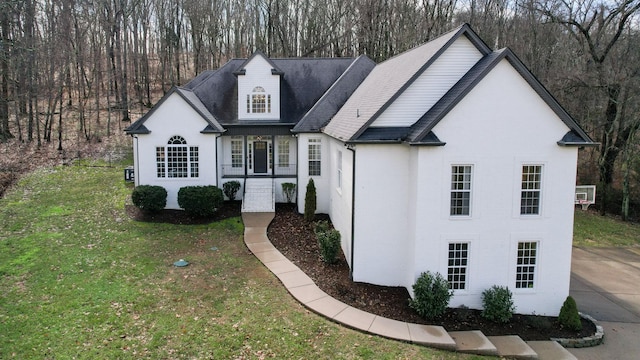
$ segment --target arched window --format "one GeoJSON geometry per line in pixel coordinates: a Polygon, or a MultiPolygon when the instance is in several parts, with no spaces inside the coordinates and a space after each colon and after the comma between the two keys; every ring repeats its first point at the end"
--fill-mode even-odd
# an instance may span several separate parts
{"type": "Polygon", "coordinates": [[[188,146],[186,141],[182,136],[175,135],[170,138],[165,146],[156,147],[157,178],[186,178],[190,177],[195,178],[199,177],[199,154],[197,146],[188,146]]]}
{"type": "Polygon", "coordinates": [[[252,91],[252,93],[247,95],[247,113],[271,113],[271,95],[266,93],[265,89],[260,86],[256,86],[252,91]]]}

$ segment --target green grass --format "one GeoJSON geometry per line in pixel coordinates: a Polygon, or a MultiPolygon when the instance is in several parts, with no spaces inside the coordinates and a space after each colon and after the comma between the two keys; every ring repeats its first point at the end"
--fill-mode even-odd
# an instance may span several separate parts
{"type": "Polygon", "coordinates": [[[609,216],[601,216],[594,212],[577,210],[575,213],[573,245],[578,246],[590,246],[605,247],[628,246],[636,246],[640,245],[640,224],[624,222],[609,216]]]}
{"type": "Polygon", "coordinates": [[[132,189],[122,181],[122,167],[110,168],[93,162],[91,167],[71,166],[41,170],[24,177],[0,202],[0,359],[140,359],[220,359],[303,358],[332,359],[467,359],[480,357],[440,351],[372,336],[344,328],[306,310],[291,297],[272,274],[247,250],[242,241],[243,228],[239,217],[208,225],[186,226],[134,222],[124,212],[125,199],[132,189]],[[176,268],[171,265],[182,257],[192,264],[185,268],[176,268]]]}

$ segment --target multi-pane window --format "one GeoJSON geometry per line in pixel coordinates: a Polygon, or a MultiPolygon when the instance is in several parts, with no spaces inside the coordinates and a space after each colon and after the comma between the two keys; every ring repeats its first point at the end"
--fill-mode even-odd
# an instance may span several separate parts
{"type": "Polygon", "coordinates": [[[197,146],[187,146],[186,140],[180,136],[174,136],[169,139],[166,147],[156,147],[157,177],[162,178],[166,177],[171,178],[199,177],[199,154],[197,146]]]}
{"type": "Polygon", "coordinates": [[[317,138],[312,138],[308,140],[308,160],[309,176],[321,176],[321,139],[317,138]]]}
{"type": "Polygon", "coordinates": [[[190,173],[191,177],[199,177],[199,150],[197,146],[191,146],[190,148],[189,146],[190,168],[190,173]]]}
{"type": "Polygon", "coordinates": [[[538,242],[519,242],[518,244],[516,274],[516,288],[533,288],[537,261],[537,254],[538,242]]]}
{"type": "Polygon", "coordinates": [[[166,172],[165,151],[165,147],[156,147],[156,156],[157,172],[157,176],[158,178],[162,178],[166,177],[166,172]]]}
{"type": "Polygon", "coordinates": [[[461,290],[466,289],[467,278],[468,252],[468,243],[449,243],[448,258],[447,279],[449,283],[450,289],[457,290],[461,290]]]}
{"type": "Polygon", "coordinates": [[[526,215],[534,214],[535,215],[540,213],[541,186],[542,166],[540,165],[522,165],[522,172],[521,195],[521,214],[526,215]]]}
{"type": "Polygon", "coordinates": [[[231,162],[232,168],[243,168],[243,138],[235,138],[231,140],[231,162]]]}
{"type": "Polygon", "coordinates": [[[278,139],[278,166],[281,167],[289,167],[290,163],[290,151],[289,144],[290,146],[290,141],[288,138],[282,137],[278,139]]]}
{"type": "Polygon", "coordinates": [[[265,89],[260,86],[256,86],[253,90],[251,95],[247,94],[247,113],[271,113],[271,95],[265,93],[265,89]]]}
{"type": "Polygon", "coordinates": [[[457,216],[466,216],[470,215],[471,184],[472,166],[468,165],[454,165],[453,164],[451,174],[450,212],[450,215],[457,216]]]}

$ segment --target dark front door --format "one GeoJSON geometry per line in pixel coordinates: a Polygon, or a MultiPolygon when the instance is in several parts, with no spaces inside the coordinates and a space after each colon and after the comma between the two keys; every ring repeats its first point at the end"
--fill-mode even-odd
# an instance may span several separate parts
{"type": "Polygon", "coordinates": [[[267,173],[267,142],[263,141],[253,141],[254,153],[254,173],[258,174],[259,173],[263,174],[267,173]]]}

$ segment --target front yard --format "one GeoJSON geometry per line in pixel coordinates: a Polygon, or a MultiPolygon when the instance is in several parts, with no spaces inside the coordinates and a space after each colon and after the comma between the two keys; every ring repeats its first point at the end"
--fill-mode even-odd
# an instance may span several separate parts
{"type": "Polygon", "coordinates": [[[122,167],[111,168],[92,163],[97,167],[69,166],[40,170],[25,177],[0,200],[0,350],[0,359],[130,358],[169,359],[180,358],[205,359],[319,358],[324,359],[386,358],[465,359],[478,357],[439,351],[370,336],[340,327],[306,310],[288,295],[278,281],[246,248],[242,241],[242,224],[238,217],[203,225],[175,225],[134,221],[125,213],[125,200],[132,188],[122,182],[122,167]],[[172,264],[181,258],[192,263],[187,268],[175,268],[172,264]]]}

